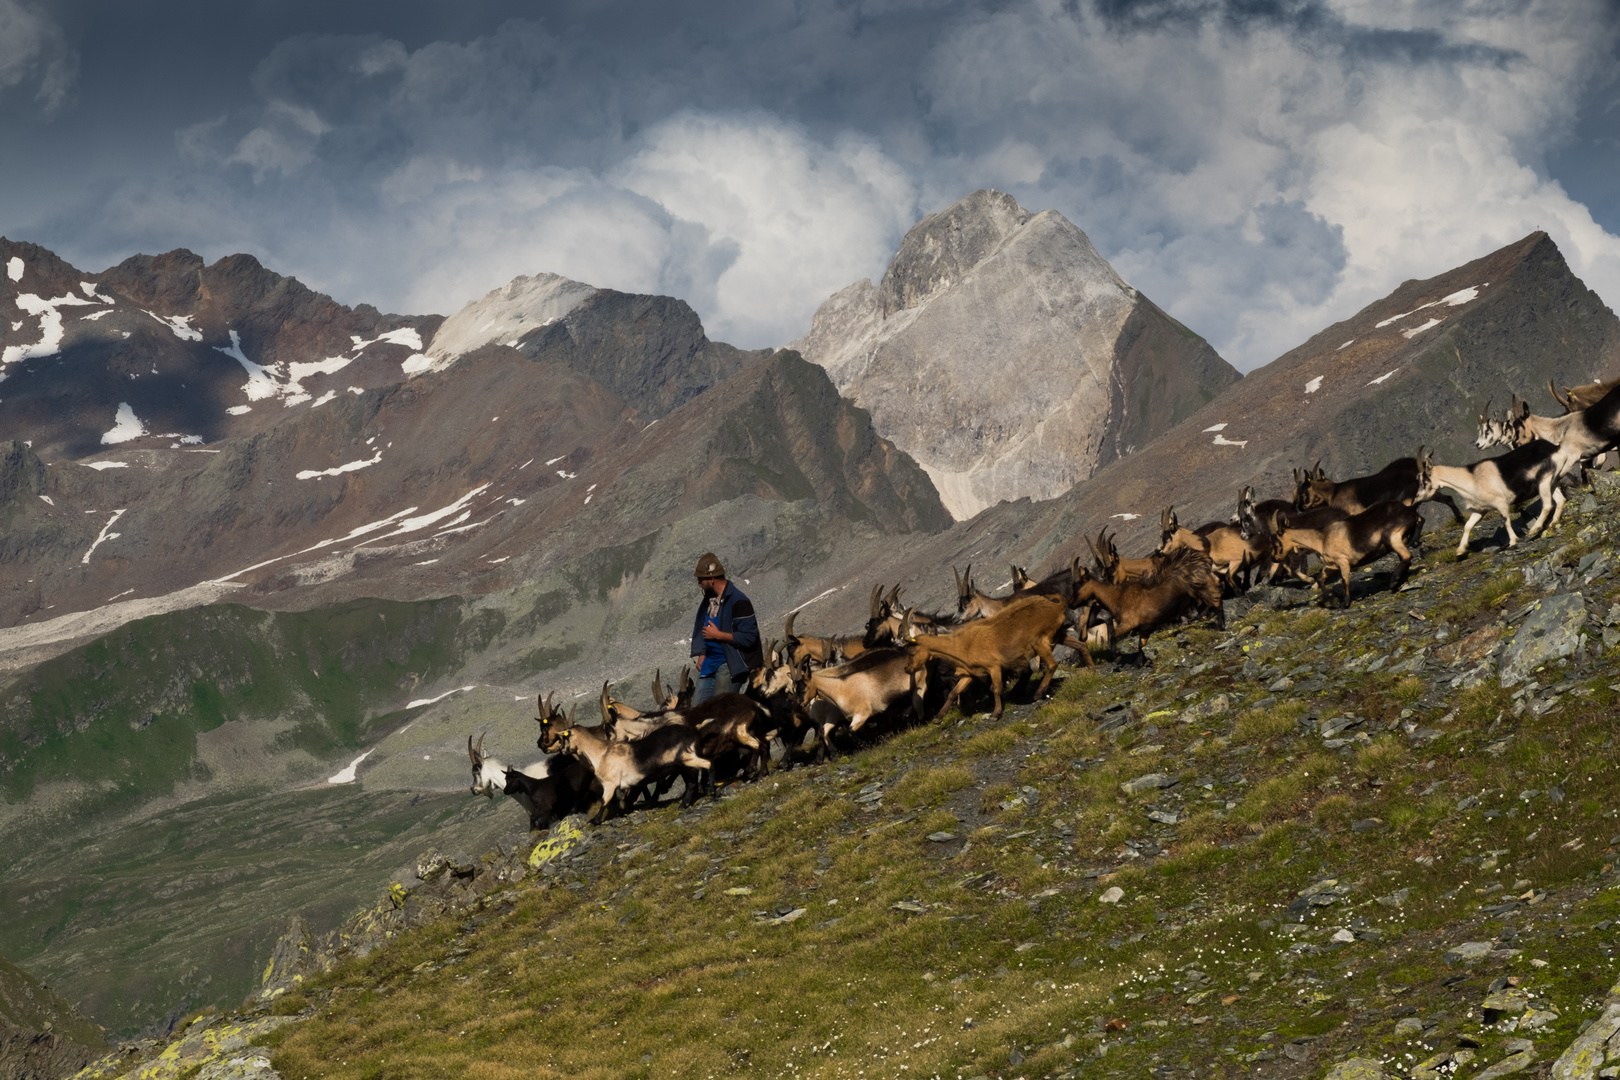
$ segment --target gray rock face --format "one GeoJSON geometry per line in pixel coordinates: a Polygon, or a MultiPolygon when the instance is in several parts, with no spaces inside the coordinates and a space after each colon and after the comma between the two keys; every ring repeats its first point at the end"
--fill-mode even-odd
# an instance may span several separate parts
{"type": "Polygon", "coordinates": [[[1550,596],[1538,602],[1504,650],[1502,659],[1501,682],[1503,686],[1512,686],[1522,681],[1537,668],[1555,659],[1572,655],[1578,648],[1587,613],[1581,593],[1567,593],[1550,596]]]}
{"type": "Polygon", "coordinates": [[[1239,377],[1206,343],[1159,311],[1118,276],[1081,230],[1053,210],[1031,215],[1003,192],[978,191],[912,228],[879,286],[863,280],[833,295],[817,312],[810,333],[792,346],[828,371],[841,392],[871,412],[877,431],[919,460],[954,516],[962,520],[999,501],[1053,498],[1186,416],[1239,377]]]}

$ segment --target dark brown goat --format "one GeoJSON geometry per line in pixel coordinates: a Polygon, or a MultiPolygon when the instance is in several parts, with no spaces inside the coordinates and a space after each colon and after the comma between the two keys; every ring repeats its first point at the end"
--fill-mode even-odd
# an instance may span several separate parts
{"type": "Polygon", "coordinates": [[[1224,613],[1220,591],[1212,573],[1212,565],[1208,556],[1191,548],[1180,548],[1166,556],[1157,573],[1146,579],[1115,584],[1097,580],[1075,560],[1074,567],[1075,590],[1070,604],[1078,608],[1100,605],[1108,610],[1113,619],[1115,639],[1135,633],[1143,645],[1153,629],[1176,619],[1193,607],[1201,605],[1214,611],[1218,625],[1224,628],[1224,613]]]}
{"type": "Polygon", "coordinates": [[[1321,558],[1323,566],[1319,579],[1326,595],[1328,568],[1338,569],[1343,579],[1345,603],[1350,604],[1351,568],[1367,564],[1393,552],[1402,560],[1395,584],[1396,589],[1407,580],[1413,550],[1419,543],[1423,521],[1413,506],[1387,500],[1357,514],[1314,528],[1286,527],[1272,538],[1274,559],[1285,559],[1295,550],[1311,551],[1321,558]]]}

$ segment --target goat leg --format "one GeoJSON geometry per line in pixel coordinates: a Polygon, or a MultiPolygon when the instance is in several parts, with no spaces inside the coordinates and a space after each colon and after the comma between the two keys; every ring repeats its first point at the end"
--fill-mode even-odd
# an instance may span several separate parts
{"type": "Polygon", "coordinates": [[[1037,641],[1035,645],[1043,667],[1043,678],[1036,691],[1035,695],[1037,699],[1044,697],[1049,689],[1056,667],[1056,662],[1049,644],[1043,641],[1037,641]]]}
{"type": "MultiPolygon", "coordinates": [[[[1456,553],[1458,558],[1464,557],[1467,553],[1467,549],[1472,530],[1483,517],[1483,511],[1472,511],[1465,523],[1456,553]]],[[[1509,529],[1511,534],[1511,523],[1509,529]]]]}
{"type": "Polygon", "coordinates": [[[972,675],[963,675],[955,685],[948,695],[938,714],[934,717],[935,721],[942,719],[950,709],[952,705],[956,703],[962,691],[970,684],[972,679],[972,675]]]}

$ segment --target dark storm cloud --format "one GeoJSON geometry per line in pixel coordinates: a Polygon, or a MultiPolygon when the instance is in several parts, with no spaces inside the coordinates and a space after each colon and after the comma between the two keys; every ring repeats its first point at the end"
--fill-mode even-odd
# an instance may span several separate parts
{"type": "Polygon", "coordinates": [[[819,300],[859,276],[876,276],[910,222],[979,186],[1001,187],[1033,209],[1056,208],[1081,226],[1129,279],[1247,368],[1407,277],[1439,270],[1544,224],[1595,286],[1620,285],[1617,245],[1546,173],[1549,161],[1576,178],[1595,129],[1617,114],[1585,100],[1612,70],[1617,20],[1610,0],[1573,0],[1557,6],[1416,4],[1387,9],[1359,0],[865,0],[861,2],[248,5],[25,6],[0,0],[0,10],[43,18],[43,45],[9,67],[0,51],[0,137],[19,150],[0,182],[0,231],[39,240],[92,267],[135,251],[190,245],[210,257],[244,249],[349,301],[441,312],[518,274],[550,269],[602,285],[671,292],[691,300],[718,334],[748,345],[778,344],[802,331],[819,300]],[[50,57],[81,59],[72,98],[46,121],[43,98],[50,57]]]}

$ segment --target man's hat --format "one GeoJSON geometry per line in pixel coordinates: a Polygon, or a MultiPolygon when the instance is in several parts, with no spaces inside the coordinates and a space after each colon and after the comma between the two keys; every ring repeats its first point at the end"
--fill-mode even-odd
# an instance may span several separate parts
{"type": "Polygon", "coordinates": [[[711,552],[701,556],[697,564],[695,575],[699,580],[710,578],[724,578],[726,573],[717,556],[711,552]]]}

